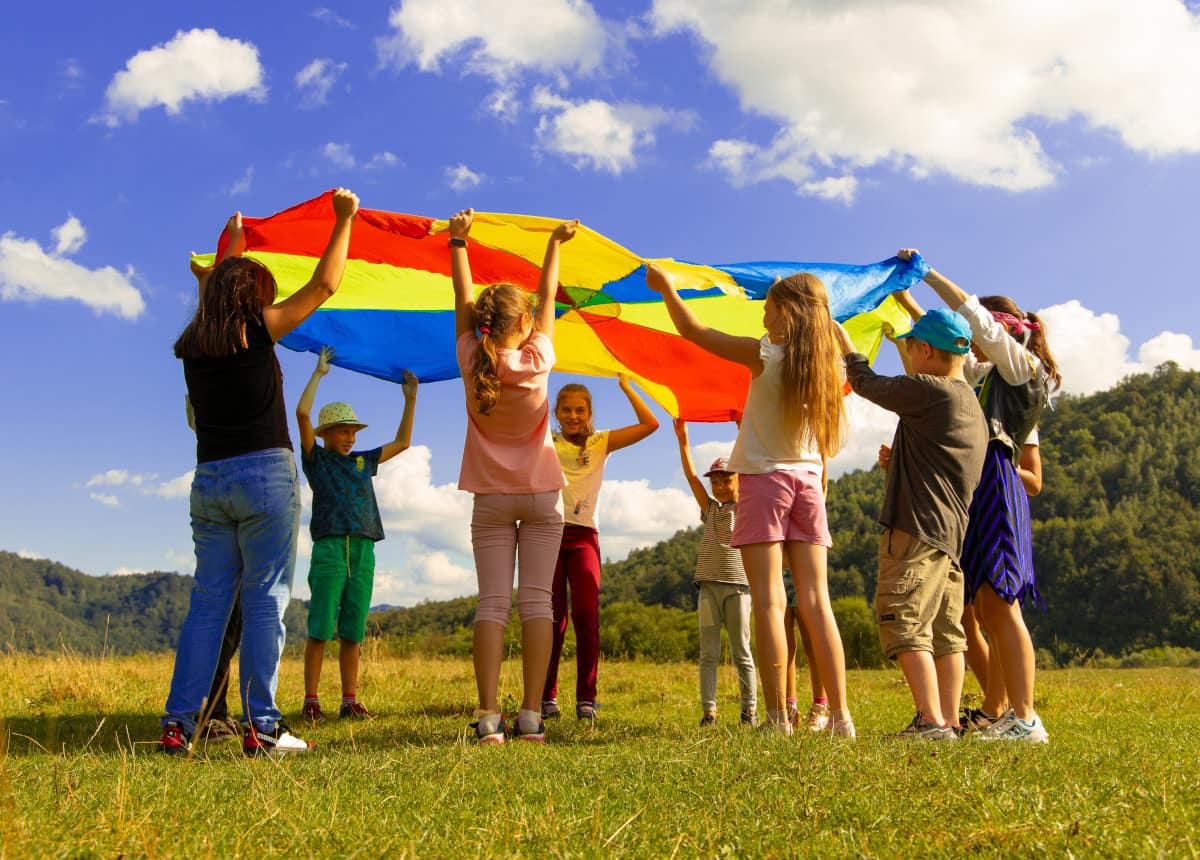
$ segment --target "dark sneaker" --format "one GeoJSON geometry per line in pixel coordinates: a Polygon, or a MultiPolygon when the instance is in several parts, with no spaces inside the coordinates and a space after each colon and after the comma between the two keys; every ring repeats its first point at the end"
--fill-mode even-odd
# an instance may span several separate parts
{"type": "Polygon", "coordinates": [[[352,703],[343,703],[340,708],[339,713],[339,719],[354,718],[364,720],[371,720],[376,718],[377,714],[368,710],[366,707],[359,702],[356,701],[352,703]]]}
{"type": "Polygon", "coordinates": [[[893,736],[899,739],[923,741],[956,741],[960,738],[954,728],[950,726],[941,726],[926,719],[923,712],[918,711],[908,726],[893,736]]]}
{"type": "Polygon", "coordinates": [[[700,727],[711,727],[717,725],[717,719],[715,714],[711,713],[705,713],[702,717],[699,723],[700,727]]]}
{"type": "Polygon", "coordinates": [[[510,732],[510,736],[516,740],[525,742],[545,744],[545,729],[544,720],[540,720],[536,730],[531,732],[526,732],[522,730],[519,719],[513,721],[510,732]]]}
{"type": "Polygon", "coordinates": [[[562,715],[557,701],[553,699],[543,700],[541,704],[541,713],[543,720],[558,719],[562,715]]]}
{"type": "Polygon", "coordinates": [[[576,708],[576,713],[577,719],[584,720],[595,720],[597,715],[598,703],[587,701],[582,701],[577,703],[576,708]]]}
{"type": "Polygon", "coordinates": [[[504,744],[507,731],[503,718],[501,718],[496,729],[490,732],[484,732],[479,721],[470,724],[470,728],[474,729],[476,741],[481,745],[495,745],[504,744]]]}
{"type": "Polygon", "coordinates": [[[278,722],[273,730],[269,732],[256,728],[251,724],[243,740],[243,752],[248,757],[281,756],[310,751],[315,745],[294,735],[286,724],[278,722]]]}
{"type": "Polygon", "coordinates": [[[303,705],[301,712],[301,718],[313,726],[325,720],[325,716],[317,701],[306,700],[303,705]]]}
{"type": "Polygon", "coordinates": [[[241,725],[231,717],[223,719],[210,719],[199,733],[201,738],[208,742],[218,742],[242,737],[241,725]]]}
{"type": "MultiPolygon", "coordinates": [[[[743,711],[740,716],[739,725],[746,726],[753,728],[757,725],[757,717],[755,712],[751,711],[743,711]]],[[[791,721],[789,718],[789,724],[791,721]]]]}
{"type": "Polygon", "coordinates": [[[959,719],[960,734],[979,732],[983,732],[1001,719],[988,714],[980,708],[964,708],[959,719]]]}
{"type": "Polygon", "coordinates": [[[188,755],[192,749],[191,737],[183,728],[181,724],[175,721],[171,721],[164,725],[159,750],[167,755],[188,755]]]}

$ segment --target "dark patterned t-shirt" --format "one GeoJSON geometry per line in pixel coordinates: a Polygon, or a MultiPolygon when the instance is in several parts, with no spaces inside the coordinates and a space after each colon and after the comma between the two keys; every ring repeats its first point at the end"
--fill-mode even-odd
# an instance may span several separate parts
{"type": "Polygon", "coordinates": [[[377,541],[384,538],[381,520],[371,478],[376,474],[382,449],[378,448],[367,451],[354,451],[345,456],[327,450],[314,442],[310,454],[301,456],[302,467],[313,494],[310,534],[314,541],[331,536],[358,536],[377,541]]]}

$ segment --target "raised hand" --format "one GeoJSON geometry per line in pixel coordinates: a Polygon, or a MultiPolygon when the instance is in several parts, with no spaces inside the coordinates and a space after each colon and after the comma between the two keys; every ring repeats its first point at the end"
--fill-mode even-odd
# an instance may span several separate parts
{"type": "Polygon", "coordinates": [[[566,242],[574,238],[579,222],[578,218],[563,223],[556,227],[551,236],[551,241],[566,242]]]}
{"type": "Polygon", "coordinates": [[[359,206],[359,197],[347,188],[339,187],[333,191],[332,202],[335,214],[339,219],[346,220],[353,218],[357,213],[359,206]]]}
{"type": "Polygon", "coordinates": [[[329,346],[323,346],[319,352],[317,365],[314,371],[315,374],[323,377],[330,371],[330,362],[335,356],[335,352],[333,348],[329,346]]]}
{"type": "Polygon", "coordinates": [[[669,291],[674,291],[674,285],[671,276],[662,267],[655,263],[651,263],[647,266],[646,275],[646,281],[648,288],[657,293],[664,294],[669,291]]]}
{"type": "Polygon", "coordinates": [[[919,250],[912,248],[903,248],[898,250],[896,255],[900,260],[907,262],[911,260],[914,255],[919,254],[919,250]]]}
{"type": "Polygon", "coordinates": [[[688,444],[688,438],[687,421],[677,418],[673,420],[673,427],[678,440],[683,444],[688,444]]]}
{"type": "Polygon", "coordinates": [[[404,370],[404,380],[402,387],[403,392],[406,399],[414,397],[417,393],[419,382],[418,377],[409,370],[404,370]]]}
{"type": "Polygon", "coordinates": [[[472,207],[459,211],[450,217],[449,222],[449,231],[451,238],[462,239],[464,240],[468,238],[473,221],[473,217],[474,213],[472,207]]]}
{"type": "Polygon", "coordinates": [[[878,463],[881,469],[885,471],[887,470],[892,451],[891,447],[885,444],[880,446],[878,454],[878,463]]]}

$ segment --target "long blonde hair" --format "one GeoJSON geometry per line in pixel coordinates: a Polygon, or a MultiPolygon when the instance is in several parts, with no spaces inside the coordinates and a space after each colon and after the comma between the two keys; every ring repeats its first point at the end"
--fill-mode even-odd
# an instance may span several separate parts
{"type": "Polygon", "coordinates": [[[475,303],[476,321],[479,331],[479,340],[474,359],[472,378],[478,413],[486,415],[499,400],[501,388],[497,373],[497,352],[494,337],[499,334],[508,334],[520,331],[524,318],[532,314],[532,304],[528,293],[513,284],[501,283],[486,287],[478,296],[475,303]]]}
{"type": "Polygon", "coordinates": [[[784,360],[782,364],[783,412],[788,422],[798,424],[802,433],[813,440],[822,456],[832,457],[841,449],[845,425],[845,411],[839,367],[841,360],[834,341],[826,287],[819,278],[809,273],[797,273],[774,283],[766,293],[774,302],[784,324],[783,339],[784,360]]]}

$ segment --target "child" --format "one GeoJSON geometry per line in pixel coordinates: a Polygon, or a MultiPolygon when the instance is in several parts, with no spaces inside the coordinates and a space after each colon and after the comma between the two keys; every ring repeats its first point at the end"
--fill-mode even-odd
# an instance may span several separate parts
{"type": "Polygon", "coordinates": [[[964,357],[970,349],[970,331],[964,319],[941,308],[923,315],[906,336],[907,364],[915,375],[888,377],[876,375],[839,325],[838,334],[851,388],[860,396],[900,416],[889,458],[883,506],[879,518],[882,527],[875,608],[885,655],[898,661],[914,700],[917,715],[898,736],[926,740],[957,740],[957,717],[964,671],[965,638],[961,624],[963,589],[959,560],[967,524],[967,510],[981,472],[987,437],[983,413],[963,374],[964,357]]]}
{"type": "Polygon", "coordinates": [[[828,687],[832,714],[828,729],[832,735],[853,738],[856,732],[846,703],[844,653],[828,594],[827,551],[831,544],[822,487],[823,459],[840,449],[844,422],[842,387],[826,290],[819,278],[803,272],[773,283],[764,302],[765,336],[760,340],[729,335],[702,324],[676,293],[668,272],[653,264],[647,270],[647,285],[661,293],[673,323],[683,337],[716,355],[749,368],[753,377],[729,468],[739,474],[739,514],[730,545],[740,548],[751,591],[758,651],[757,668],[762,680],[768,729],[791,735],[785,704],[785,645],[782,570],[785,552],[799,591],[800,613],[813,638],[821,676],[828,687]]]}
{"type": "MultiPolygon", "coordinates": [[[[973,337],[974,360],[967,360],[964,370],[967,380],[977,385],[979,400],[988,422],[989,439],[982,479],[971,504],[970,519],[963,550],[966,596],[991,643],[982,718],[971,720],[976,729],[993,716],[998,719],[981,732],[981,739],[1048,743],[1049,735],[1033,707],[1035,664],[1034,648],[1020,609],[1026,595],[1041,605],[1034,578],[1028,499],[1018,470],[1023,445],[1036,425],[1052,391],[1061,385],[1061,376],[1048,346],[1043,325],[1035,316],[1024,314],[1012,300],[1001,296],[977,299],[931,268],[924,279],[944,301],[968,320],[973,337]],[[1009,707],[1002,713],[997,712],[1007,696],[1009,707]]],[[[917,252],[903,248],[897,255],[907,261],[917,252]]]]}
{"type": "Polygon", "coordinates": [[[549,236],[535,306],[526,292],[513,284],[495,284],[474,295],[467,246],[474,210],[456,212],[449,222],[452,279],[455,292],[456,352],[466,394],[467,428],[459,487],[474,494],[471,530],[479,590],[474,629],[473,658],[479,702],[474,735],[480,744],[503,744],[507,732],[497,699],[504,630],[511,613],[514,559],[518,566],[518,609],[522,626],[523,700],[512,734],[520,740],[544,743],[544,726],[540,706],[553,640],[552,584],[563,530],[562,489],[566,484],[551,437],[547,391],[549,371],[556,360],[552,343],[560,245],[573,238],[578,222],[563,222],[549,236]]]}
{"type": "Polygon", "coordinates": [[[756,702],[757,686],[750,642],[750,591],[740,553],[729,545],[737,512],[738,476],[729,470],[728,457],[717,458],[705,474],[710,480],[712,491],[711,498],[696,474],[689,448],[686,422],[677,419],[674,424],[679,446],[683,472],[699,507],[703,530],[693,583],[698,591],[700,697],[703,713],[700,726],[714,726],[717,720],[717,667],[720,659],[722,625],[727,632],[732,660],[737,670],[741,700],[741,725],[756,725],[756,702]]]}
{"type": "Polygon", "coordinates": [[[639,422],[613,431],[594,431],[591,394],[584,385],[568,384],[559,390],[554,411],[561,429],[552,436],[567,485],[562,491],[565,516],[563,535],[553,582],[554,636],[548,670],[542,695],[541,712],[545,720],[560,716],[557,700],[558,668],[567,626],[567,599],[569,586],[571,603],[570,614],[575,629],[577,670],[576,695],[576,715],[578,719],[595,719],[599,651],[599,595],[601,564],[597,530],[596,511],[607,455],[636,443],[657,430],[658,421],[633,388],[628,377],[621,375],[618,381],[639,422]]]}
{"type": "Polygon", "coordinates": [[[337,632],[342,693],[339,718],[372,719],[375,715],[357,700],[360,648],[365,632],[373,585],[374,543],[384,537],[372,480],[379,466],[410,446],[418,382],[415,376],[406,370],[402,389],[405,401],[403,415],[394,439],[380,447],[364,451],[353,450],[357,433],[365,428],[347,403],[332,403],[322,407],[314,430],[309,417],[320,380],[327,374],[334,351],[329,347],[322,348],[314,371],[299,400],[296,411],[302,449],[301,464],[313,494],[310,529],[313,545],[308,579],[311,593],[304,671],[305,691],[301,715],[314,725],[325,718],[317,698],[325,645],[337,632]],[[318,435],[324,445],[314,444],[318,435]]]}

